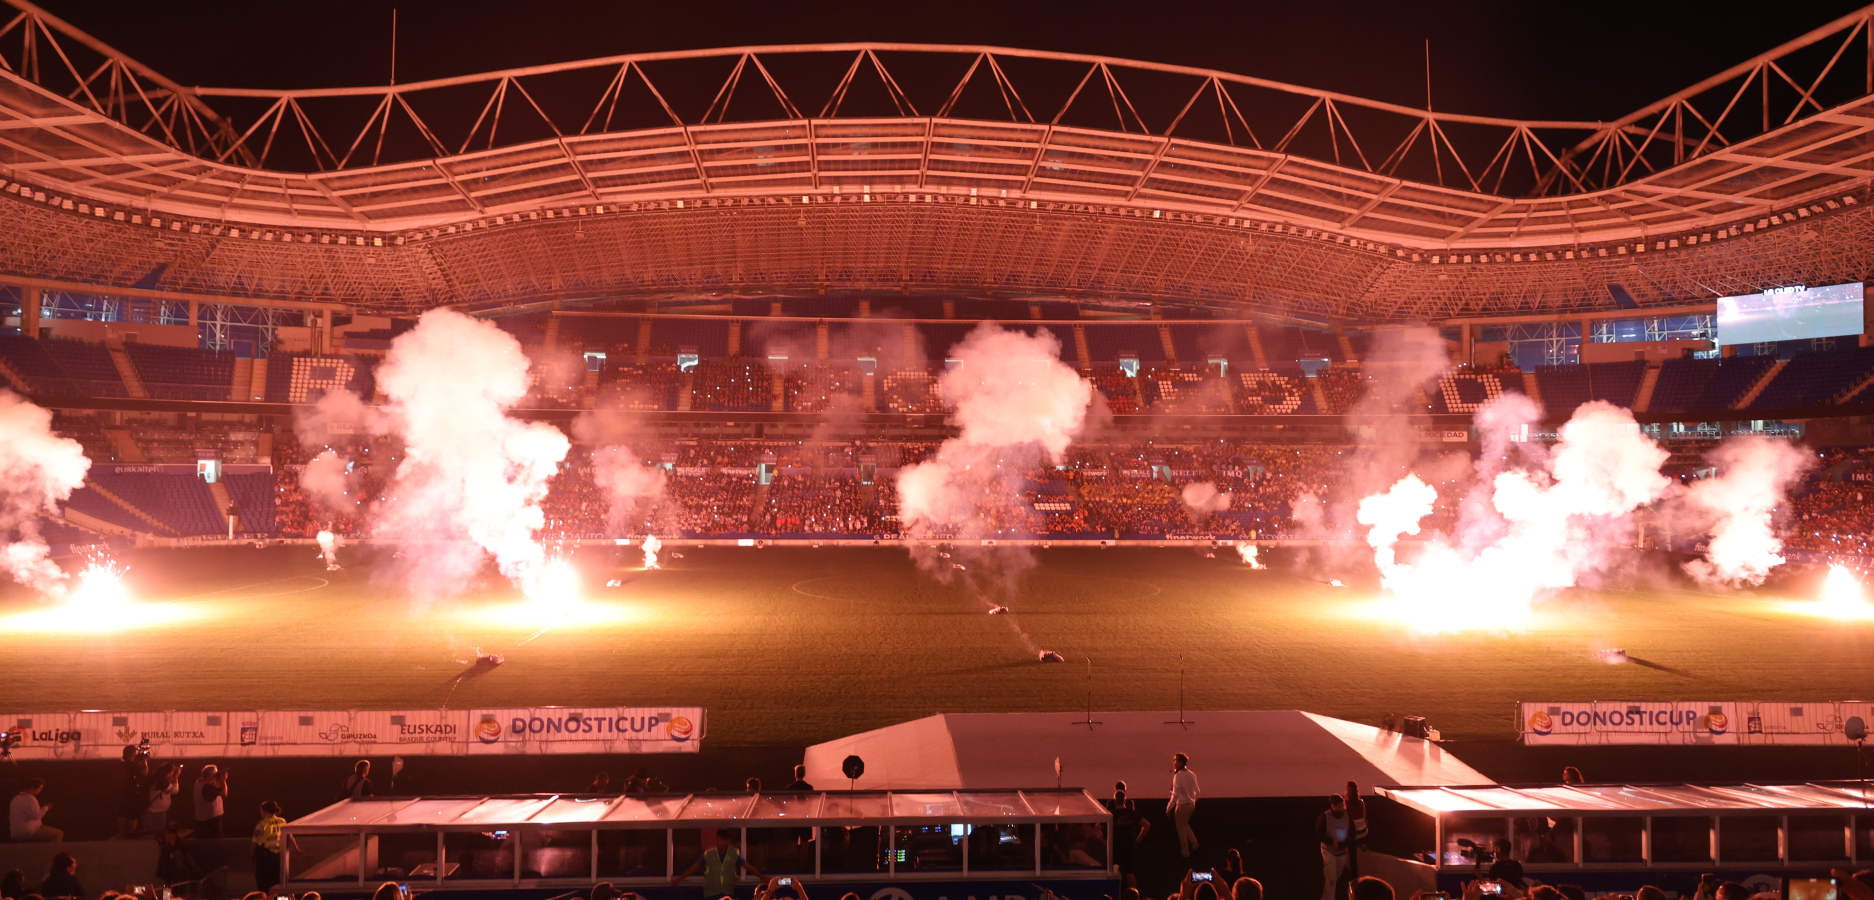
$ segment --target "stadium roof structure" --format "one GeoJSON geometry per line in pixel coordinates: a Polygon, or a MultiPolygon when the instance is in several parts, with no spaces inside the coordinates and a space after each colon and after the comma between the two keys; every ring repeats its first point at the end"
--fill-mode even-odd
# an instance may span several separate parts
{"type": "Polygon", "coordinates": [[[1484,784],[1489,780],[1435,742],[1300,710],[1138,711],[1094,713],[1091,727],[1080,713],[938,714],[810,746],[803,755],[809,781],[825,784],[844,780],[840,763],[851,753],[865,760],[865,772],[855,787],[876,790],[994,790],[1058,780],[1069,785],[1101,787],[1119,780],[1127,781],[1136,797],[1167,797],[1170,757],[1178,751],[1189,754],[1205,797],[1226,798],[1324,796],[1341,791],[1349,778],[1367,787],[1484,784]]]}
{"type": "Polygon", "coordinates": [[[1630,816],[1640,814],[1763,812],[1767,813],[1864,811],[1869,808],[1865,784],[1855,782],[1828,783],[1691,785],[1687,784],[1627,785],[1561,785],[1517,788],[1498,785],[1451,787],[1382,789],[1380,794],[1427,815],[1506,814],[1598,814],[1630,816]]]}
{"type": "Polygon", "coordinates": [[[981,46],[881,43],[763,46],[625,55],[399,84],[298,90],[181,86],[25,0],[3,0],[0,34],[0,272],[107,286],[142,285],[219,295],[322,300],[371,311],[681,294],[861,290],[944,290],[1042,296],[1117,296],[1240,306],[1276,314],[1375,321],[1609,309],[1612,286],[1644,308],[1786,283],[1859,279],[1874,263],[1874,213],[1866,210],[1874,156],[1874,7],[1860,10],[1641,109],[1605,122],[1520,120],[1419,109],[1231,73],[1107,57],[981,46]]]}

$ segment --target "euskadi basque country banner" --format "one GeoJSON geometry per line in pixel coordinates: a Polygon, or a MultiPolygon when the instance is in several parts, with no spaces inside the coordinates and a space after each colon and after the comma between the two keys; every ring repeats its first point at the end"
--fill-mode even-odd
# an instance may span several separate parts
{"type": "Polygon", "coordinates": [[[16,736],[11,755],[23,759],[89,759],[118,757],[124,746],[147,742],[152,754],[166,758],[348,756],[357,755],[458,755],[496,753],[697,753],[706,730],[705,710],[697,707],[535,707],[495,709],[187,712],[183,711],[129,713],[100,711],[0,715],[0,731],[16,736]]]}
{"type": "Polygon", "coordinates": [[[1854,716],[1874,728],[1874,703],[1863,701],[1586,701],[1578,702],[1521,702],[1519,729],[1524,744],[1791,745],[1851,744],[1843,733],[1844,724],[1854,716]]]}

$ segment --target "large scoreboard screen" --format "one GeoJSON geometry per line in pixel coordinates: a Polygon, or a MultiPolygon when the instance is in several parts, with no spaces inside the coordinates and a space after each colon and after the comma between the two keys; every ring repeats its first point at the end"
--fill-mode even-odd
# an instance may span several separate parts
{"type": "Polygon", "coordinates": [[[1720,298],[1717,302],[1717,337],[1720,345],[1748,344],[1858,334],[1864,330],[1862,282],[1815,287],[1794,286],[1769,290],[1761,293],[1720,298]]]}

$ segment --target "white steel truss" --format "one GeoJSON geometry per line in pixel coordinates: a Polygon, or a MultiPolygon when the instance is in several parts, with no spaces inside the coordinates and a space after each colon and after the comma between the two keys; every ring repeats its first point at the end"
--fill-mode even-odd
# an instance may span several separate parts
{"type": "Polygon", "coordinates": [[[62,231],[0,239],[0,270],[123,282],[165,265],[164,286],[253,296],[316,297],[381,308],[679,290],[857,287],[1080,292],[1231,301],[1254,297],[1321,315],[1388,318],[1604,307],[1610,282],[1643,302],[1683,299],[1800,277],[1861,277],[1867,252],[1844,241],[1818,241],[1795,259],[1754,252],[1783,221],[1863,237],[1855,204],[1874,170],[1874,7],[1862,9],[1613,122],[1516,120],[1423,110],[1224,72],[1080,54],[906,43],[789,45],[627,55],[392,85],[302,90],[182,87],[24,0],[0,0],[16,12],[0,26],[0,177],[13,197],[0,221],[62,231]],[[907,215],[933,244],[903,247],[907,215]],[[633,252],[632,263],[587,257],[599,250],[633,252]],[[915,204],[945,211],[925,223],[915,204]]]}

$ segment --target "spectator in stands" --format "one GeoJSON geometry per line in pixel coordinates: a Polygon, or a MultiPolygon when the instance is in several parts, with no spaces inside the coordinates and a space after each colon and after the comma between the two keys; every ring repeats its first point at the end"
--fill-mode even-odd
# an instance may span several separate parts
{"type": "Polygon", "coordinates": [[[1352,900],[1395,900],[1395,893],[1391,885],[1382,879],[1372,876],[1362,876],[1352,886],[1352,900]]]}
{"type": "Polygon", "coordinates": [[[17,869],[7,871],[4,876],[0,878],[0,900],[18,900],[26,893],[23,872],[17,869]]]}
{"type": "Polygon", "coordinates": [[[1330,796],[1328,808],[1316,818],[1315,831],[1320,848],[1324,883],[1322,896],[1323,900],[1333,900],[1346,894],[1340,886],[1346,874],[1350,850],[1354,843],[1365,836],[1367,826],[1363,803],[1358,803],[1357,787],[1350,781],[1347,794],[1330,796]],[[1350,797],[1359,805],[1353,809],[1348,808],[1350,797]]]}
{"type": "Polygon", "coordinates": [[[1231,900],[1263,900],[1264,895],[1262,883],[1253,877],[1238,877],[1232,884],[1231,900]]]}
{"type": "Polygon", "coordinates": [[[1236,848],[1226,850],[1224,863],[1218,871],[1219,878],[1227,884],[1234,884],[1237,878],[1245,877],[1246,873],[1242,856],[1236,848]]]}
{"type": "Polygon", "coordinates": [[[736,886],[745,871],[759,879],[763,874],[745,859],[734,843],[735,831],[727,828],[717,829],[715,846],[707,850],[683,872],[671,878],[670,884],[674,886],[691,876],[699,873],[703,875],[703,900],[734,896],[736,886]]]}
{"type": "Polygon", "coordinates": [[[805,780],[806,768],[803,764],[796,764],[793,768],[793,782],[787,786],[787,790],[799,792],[810,792],[814,790],[813,786],[805,780]]]}
{"type": "Polygon", "coordinates": [[[194,836],[198,838],[218,838],[222,836],[222,821],[228,789],[228,775],[215,764],[211,763],[203,766],[192,786],[192,796],[195,821],[194,836]]]}
{"type": "Polygon", "coordinates": [[[598,795],[610,795],[616,793],[609,771],[600,770],[593,778],[586,788],[587,792],[598,795]]]}
{"type": "MultiPolygon", "coordinates": [[[[259,805],[260,818],[252,833],[254,873],[257,889],[263,892],[270,891],[280,882],[283,841],[291,841],[290,837],[284,835],[283,828],[286,823],[280,806],[276,801],[266,800],[259,805]]],[[[298,849],[295,841],[294,850],[298,849]]]]}
{"type": "Polygon", "coordinates": [[[1173,820],[1178,838],[1181,857],[1189,858],[1198,846],[1198,840],[1190,824],[1199,795],[1198,781],[1194,773],[1189,767],[1189,756],[1180,752],[1173,756],[1172,783],[1166,810],[1173,820]]]}
{"type": "Polygon", "coordinates": [[[346,798],[353,800],[361,800],[375,796],[375,790],[370,777],[371,765],[369,759],[361,759],[356,761],[352,772],[345,780],[343,793],[346,798]]]}
{"type": "Polygon", "coordinates": [[[167,825],[167,819],[175,797],[180,793],[179,783],[182,771],[181,764],[167,763],[160,767],[150,781],[145,808],[140,823],[141,830],[145,833],[158,836],[162,835],[167,825]]]}
{"type": "Polygon", "coordinates": [[[40,886],[38,893],[49,900],[56,898],[86,898],[87,894],[76,876],[77,859],[69,853],[62,852],[55,855],[51,863],[47,878],[40,886]]]}
{"type": "Polygon", "coordinates": [[[45,786],[44,779],[34,777],[27,780],[19,793],[14,796],[10,805],[10,836],[13,841],[61,842],[64,838],[63,830],[44,825],[44,816],[52,809],[52,804],[43,804],[38,800],[45,786]]]}
{"type": "Polygon", "coordinates": [[[588,895],[588,900],[614,900],[621,894],[611,882],[600,882],[591,888],[588,895]]]}

